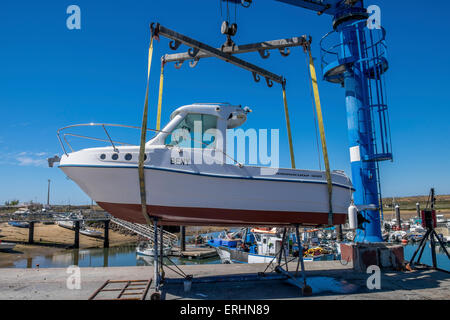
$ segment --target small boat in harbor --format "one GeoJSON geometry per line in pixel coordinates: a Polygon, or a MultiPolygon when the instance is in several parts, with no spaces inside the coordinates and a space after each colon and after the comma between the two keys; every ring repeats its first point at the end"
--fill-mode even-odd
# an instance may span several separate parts
{"type": "MultiPolygon", "coordinates": [[[[142,242],[136,247],[136,251],[137,255],[147,256],[152,257],[154,256],[154,247],[148,242],[142,242]]],[[[163,256],[167,256],[171,254],[172,250],[172,248],[168,246],[165,246],[163,249],[163,256]]]]}
{"type": "Polygon", "coordinates": [[[58,221],[57,224],[58,226],[68,229],[73,230],[75,226],[75,223],[72,221],[58,221]]]}
{"type": "MultiPolygon", "coordinates": [[[[248,166],[229,159],[235,150],[226,150],[228,130],[240,127],[246,120],[250,109],[226,104],[196,104],[181,107],[174,111],[168,124],[146,143],[146,151],[144,164],[147,206],[147,214],[158,219],[160,225],[177,225],[262,226],[328,225],[329,206],[326,175],[324,171],[248,166]],[[199,133],[201,142],[196,140],[197,128],[201,128],[199,133]]],[[[101,207],[117,218],[136,223],[147,223],[141,211],[138,170],[139,146],[113,145],[107,147],[83,149],[62,155],[59,168],[101,207]]],[[[345,223],[353,189],[350,179],[341,171],[333,171],[331,175],[333,223],[337,225],[345,223]]],[[[59,129],[58,134],[63,130],[82,125],[77,125],[59,129]]]]}
{"type": "Polygon", "coordinates": [[[17,245],[14,243],[2,242],[0,239],[0,251],[6,251],[11,250],[17,245]]]}
{"type": "MultiPolygon", "coordinates": [[[[209,240],[208,245],[215,248],[222,262],[227,264],[236,263],[269,263],[275,260],[276,255],[280,252],[282,244],[282,237],[278,231],[266,230],[259,228],[249,230],[242,229],[234,233],[227,234],[221,237],[209,240]]],[[[333,249],[314,246],[305,250],[302,249],[304,261],[333,260],[335,256],[333,249]]],[[[295,235],[288,235],[289,239],[288,243],[293,243],[292,247],[288,244],[285,246],[286,254],[293,257],[298,256],[299,252],[295,235]]]]}
{"type": "Polygon", "coordinates": [[[8,224],[14,227],[23,228],[29,228],[29,224],[28,222],[18,221],[11,221],[9,222],[8,223],[8,224]]]}
{"type": "Polygon", "coordinates": [[[86,228],[82,228],[81,230],[80,228],[80,234],[84,234],[83,235],[95,238],[103,238],[103,233],[100,231],[95,230],[86,228]]]}

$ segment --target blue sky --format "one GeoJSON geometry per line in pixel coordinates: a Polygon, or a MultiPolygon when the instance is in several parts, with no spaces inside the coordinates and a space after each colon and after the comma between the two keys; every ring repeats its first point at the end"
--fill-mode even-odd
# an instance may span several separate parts
{"type": "MultiPolygon", "coordinates": [[[[149,23],[154,21],[211,45],[219,46],[226,40],[220,33],[221,18],[218,0],[178,1],[151,0],[103,1],[14,1],[4,0],[0,9],[0,203],[12,199],[46,202],[47,179],[51,179],[53,186],[51,197],[53,203],[90,203],[89,198],[58,169],[46,167],[46,157],[62,153],[55,133],[58,128],[75,123],[99,122],[140,125],[146,82],[146,63],[149,38],[149,23]],[[71,3],[81,7],[81,30],[68,30],[66,26],[66,9],[71,3]]],[[[365,2],[379,5],[382,10],[382,24],[387,30],[390,68],[387,78],[394,161],[381,164],[382,191],[385,196],[427,194],[430,187],[434,185],[438,194],[450,194],[450,171],[448,167],[450,155],[450,99],[448,95],[450,64],[448,35],[450,31],[447,15],[450,4],[442,1],[438,10],[422,1],[374,1],[365,2]]],[[[163,123],[167,122],[171,112],[179,106],[195,102],[225,101],[249,106],[253,109],[245,128],[280,128],[281,166],[290,166],[280,86],[267,89],[264,82],[254,83],[250,73],[218,60],[204,59],[193,69],[185,65],[179,70],[167,65],[164,89],[163,123]]],[[[313,54],[319,58],[318,40],[331,29],[331,17],[269,0],[255,0],[250,9],[238,8],[237,14],[238,32],[235,38],[236,43],[248,43],[307,34],[313,36],[313,54]]],[[[305,57],[298,47],[285,59],[274,51],[270,59],[262,60],[258,54],[248,54],[241,57],[288,78],[287,93],[291,117],[297,168],[318,169],[314,123],[305,57]]],[[[344,95],[344,90],[338,86],[321,81],[319,87],[322,100],[331,165],[332,169],[342,169],[350,174],[344,95]]],[[[159,74],[159,57],[170,51],[167,39],[162,39],[155,47],[150,96],[150,125],[154,128],[159,74]]]]}

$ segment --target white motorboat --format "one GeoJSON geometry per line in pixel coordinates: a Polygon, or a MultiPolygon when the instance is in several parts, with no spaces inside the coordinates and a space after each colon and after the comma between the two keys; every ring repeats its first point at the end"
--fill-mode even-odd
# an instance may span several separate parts
{"type": "MultiPolygon", "coordinates": [[[[283,169],[242,165],[229,160],[235,149],[226,151],[228,130],[242,125],[246,121],[248,109],[226,104],[196,104],[181,107],[172,113],[170,122],[150,140],[146,144],[145,163],[145,181],[148,216],[158,218],[158,223],[164,225],[282,226],[303,225],[327,225],[329,211],[326,172],[295,169],[283,169]],[[193,137],[197,134],[200,125],[200,142],[193,137]],[[213,137],[206,135],[211,130],[215,130],[213,137]]],[[[135,223],[146,223],[142,215],[138,173],[139,146],[116,146],[111,139],[112,147],[90,148],[63,154],[60,160],[60,167],[68,177],[78,184],[82,190],[100,206],[115,217],[135,223]]],[[[334,224],[344,224],[353,189],[349,178],[341,171],[332,171],[332,207],[334,224]]],[[[58,137],[64,131],[74,125],[58,130],[58,137]]]]}
{"type": "Polygon", "coordinates": [[[425,233],[426,231],[421,224],[415,224],[411,225],[409,230],[410,230],[411,233],[425,233]]]}
{"type": "Polygon", "coordinates": [[[436,215],[436,222],[439,224],[446,224],[447,220],[444,216],[443,214],[438,214],[440,215],[436,215]]]}
{"type": "Polygon", "coordinates": [[[0,251],[12,250],[16,245],[15,243],[2,242],[0,239],[0,251]]]}
{"type": "Polygon", "coordinates": [[[403,231],[395,231],[389,235],[389,240],[393,242],[399,242],[406,238],[407,236],[407,232],[403,231]]]}
{"type": "MultiPolygon", "coordinates": [[[[139,255],[154,257],[154,248],[150,243],[146,242],[141,242],[136,248],[136,253],[139,255]]],[[[163,256],[167,256],[171,253],[172,249],[172,248],[168,246],[164,246],[163,249],[163,256]]],[[[158,254],[159,256],[159,251],[158,254]]]]}
{"type": "Polygon", "coordinates": [[[58,226],[68,229],[72,229],[70,230],[74,229],[74,225],[75,225],[73,221],[58,221],[57,224],[58,226]]]}
{"type": "Polygon", "coordinates": [[[80,228],[80,233],[87,236],[97,238],[101,238],[103,237],[103,233],[100,231],[95,230],[86,228],[82,228],[81,230],[80,228]]]}

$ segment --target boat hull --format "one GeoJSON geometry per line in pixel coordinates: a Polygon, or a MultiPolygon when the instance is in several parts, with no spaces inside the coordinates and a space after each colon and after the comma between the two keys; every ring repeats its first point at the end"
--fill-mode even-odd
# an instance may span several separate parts
{"type": "MultiPolygon", "coordinates": [[[[160,225],[186,225],[255,226],[328,225],[328,195],[326,183],[306,181],[307,182],[280,179],[229,175],[216,176],[186,171],[146,167],[145,174],[147,205],[147,216],[157,218],[160,225]]],[[[136,167],[63,166],[60,168],[106,211],[121,219],[136,223],[147,223],[141,211],[138,171],[136,167]]],[[[333,224],[345,224],[350,197],[349,188],[341,186],[333,186],[333,224]]]]}
{"type": "MultiPolygon", "coordinates": [[[[147,204],[147,212],[150,218],[157,217],[160,225],[174,225],[199,226],[203,225],[214,226],[277,226],[310,225],[312,226],[328,224],[328,213],[293,211],[278,211],[256,210],[231,209],[215,208],[185,207],[158,206],[147,204]]],[[[146,220],[142,215],[141,204],[125,204],[102,202],[97,202],[103,209],[118,218],[135,223],[145,224],[146,220]]],[[[345,224],[346,220],[346,214],[334,214],[334,224],[345,224]]]]}

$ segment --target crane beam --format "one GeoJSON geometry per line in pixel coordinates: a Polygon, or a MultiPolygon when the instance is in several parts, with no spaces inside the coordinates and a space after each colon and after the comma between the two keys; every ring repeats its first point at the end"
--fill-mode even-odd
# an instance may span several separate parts
{"type": "Polygon", "coordinates": [[[202,51],[207,53],[214,57],[230,63],[253,73],[254,80],[259,81],[258,75],[265,78],[268,85],[272,86],[271,81],[283,84],[284,80],[282,76],[273,73],[248,62],[235,57],[228,53],[225,53],[220,50],[203,43],[171,30],[159,24],[151,23],[152,32],[154,37],[163,36],[174,41],[175,43],[170,45],[172,49],[177,48],[181,44],[191,47],[188,53],[190,55],[191,59],[198,60],[198,54],[202,51]]]}
{"type": "Polygon", "coordinates": [[[337,9],[338,5],[343,1],[339,0],[276,0],[276,1],[285,3],[291,5],[296,6],[315,11],[321,14],[322,13],[333,15],[337,13],[337,9]]]}
{"type": "MultiPolygon", "coordinates": [[[[263,55],[266,50],[270,50],[279,49],[283,55],[287,55],[288,52],[281,51],[285,49],[285,48],[301,46],[306,46],[309,42],[307,35],[302,35],[304,36],[277,40],[266,41],[257,43],[242,45],[225,46],[217,49],[224,53],[231,54],[237,54],[255,52],[259,52],[263,55]]],[[[164,62],[181,62],[195,59],[187,52],[182,53],[168,54],[164,56],[164,62]]],[[[200,51],[196,56],[197,59],[212,57],[215,56],[210,53],[202,51],[200,51]]]]}

